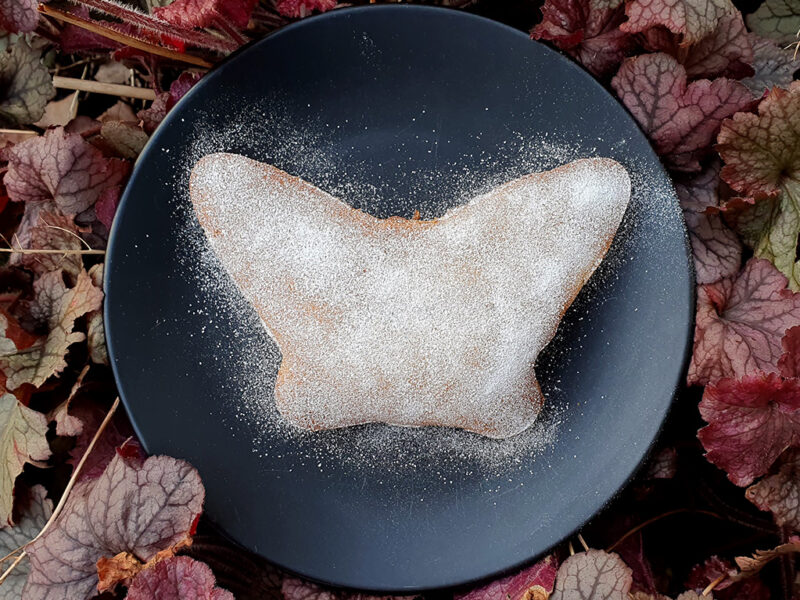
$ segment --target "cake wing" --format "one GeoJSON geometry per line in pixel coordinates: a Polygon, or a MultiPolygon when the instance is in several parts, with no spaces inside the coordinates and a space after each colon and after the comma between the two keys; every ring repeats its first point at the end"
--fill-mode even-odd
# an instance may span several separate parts
{"type": "Polygon", "coordinates": [[[275,391],[278,409],[291,423],[313,430],[376,422],[410,426],[435,425],[457,427],[492,437],[509,437],[527,428],[537,417],[543,400],[532,368],[537,356],[553,335],[562,315],[606,253],[622,218],[630,196],[630,181],[624,167],[609,159],[579,160],[549,172],[529,175],[504,184],[435,220],[378,219],[354,209],[312,185],[274,167],[232,154],[212,154],[198,161],[191,174],[190,194],[198,219],[220,261],[258,313],[283,354],[275,391]]]}

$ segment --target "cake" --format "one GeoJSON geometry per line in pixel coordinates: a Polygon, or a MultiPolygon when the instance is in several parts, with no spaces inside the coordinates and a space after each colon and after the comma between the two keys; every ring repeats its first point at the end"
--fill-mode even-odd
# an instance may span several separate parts
{"type": "Polygon", "coordinates": [[[630,179],[624,167],[609,158],[582,159],[547,172],[530,174],[504,184],[434,219],[376,218],[275,167],[236,154],[218,153],[203,157],[193,167],[190,179],[190,199],[212,250],[244,296],[252,304],[282,354],[274,392],[277,409],[289,423],[312,431],[376,422],[402,426],[438,426],[459,428],[495,439],[519,434],[535,421],[544,401],[533,369],[537,356],[555,334],[561,317],[606,254],[620,223],[630,198],[630,179]]]}

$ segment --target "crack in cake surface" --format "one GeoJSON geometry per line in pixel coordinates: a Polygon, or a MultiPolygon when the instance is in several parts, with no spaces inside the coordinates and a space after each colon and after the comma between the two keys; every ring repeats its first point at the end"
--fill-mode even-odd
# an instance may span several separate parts
{"type": "Polygon", "coordinates": [[[537,355],[555,334],[560,318],[604,256],[621,221],[630,196],[630,180],[624,168],[611,159],[582,159],[548,172],[528,175],[500,186],[431,221],[375,217],[355,209],[314,186],[275,167],[232,154],[218,153],[201,158],[191,171],[190,195],[199,221],[216,256],[256,311],[283,355],[275,387],[276,406],[286,419],[301,428],[319,430],[372,422],[411,426],[437,425],[461,428],[491,437],[506,438],[524,430],[535,421],[543,401],[533,368],[537,355]]]}

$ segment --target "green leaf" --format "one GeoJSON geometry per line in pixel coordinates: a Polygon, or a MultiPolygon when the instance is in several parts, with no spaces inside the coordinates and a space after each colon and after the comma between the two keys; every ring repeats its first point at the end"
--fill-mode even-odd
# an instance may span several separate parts
{"type": "Polygon", "coordinates": [[[800,29],[800,4],[795,0],[766,0],[756,11],[746,17],[746,21],[751,30],[758,34],[775,40],[782,44],[788,44],[797,40],[797,34],[800,29]]]}
{"type": "Polygon", "coordinates": [[[7,126],[16,126],[35,122],[42,118],[48,101],[54,97],[55,91],[50,74],[41,61],[40,53],[30,47],[25,40],[20,39],[5,52],[0,52],[0,124],[7,126]]]}

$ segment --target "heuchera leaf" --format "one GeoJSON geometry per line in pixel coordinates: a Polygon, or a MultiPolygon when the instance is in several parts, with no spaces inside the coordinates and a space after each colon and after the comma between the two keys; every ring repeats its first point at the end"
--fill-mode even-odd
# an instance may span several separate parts
{"type": "Polygon", "coordinates": [[[597,77],[603,77],[611,74],[636,45],[633,36],[619,29],[620,24],[625,18],[623,0],[546,0],[541,9],[543,16],[542,22],[535,26],[531,32],[532,39],[550,41],[558,47],[577,59],[583,66],[597,77]]]}
{"type": "Polygon", "coordinates": [[[136,576],[128,590],[127,600],[234,600],[234,596],[229,592],[218,587],[211,569],[205,564],[185,556],[177,556],[157,563],[154,567],[144,570],[136,576]]]}
{"type": "Polygon", "coordinates": [[[104,157],[100,151],[86,141],[78,134],[68,134],[62,127],[46,131],[44,136],[31,139],[16,145],[8,151],[9,166],[4,181],[11,200],[29,203],[42,203],[53,202],[64,215],[73,216],[84,211],[93,205],[104,190],[121,184],[128,174],[130,166],[126,161],[104,157]]]}
{"type": "Polygon", "coordinates": [[[159,18],[173,24],[185,27],[198,27],[203,28],[218,25],[220,21],[226,21],[239,29],[247,26],[251,14],[256,4],[256,0],[176,0],[165,7],[154,7],[153,14],[159,18]]]}
{"type": "Polygon", "coordinates": [[[617,554],[592,549],[585,552],[576,554],[568,558],[559,568],[551,600],[628,600],[628,596],[632,583],[632,571],[620,558],[617,554]]]}
{"type": "Polygon", "coordinates": [[[753,74],[754,49],[741,15],[738,11],[721,18],[715,30],[696,43],[686,46],[680,43],[680,37],[661,26],[648,29],[642,34],[645,48],[652,52],[664,52],[671,55],[683,65],[689,79],[708,78],[723,76],[736,79],[753,74]]]}
{"type": "Polygon", "coordinates": [[[14,483],[17,477],[22,471],[25,464],[31,461],[43,461],[50,457],[50,449],[46,439],[47,421],[44,415],[21,404],[14,395],[6,393],[0,396],[0,464],[0,522],[8,524],[12,523],[13,495],[14,483]]]}
{"type": "Polygon", "coordinates": [[[45,340],[32,346],[23,352],[0,358],[0,367],[6,375],[8,388],[12,390],[27,382],[39,388],[50,376],[60,373],[66,365],[65,356],[70,344],[82,341],[85,337],[83,333],[73,331],[74,321],[87,313],[100,308],[103,296],[102,291],[93,285],[91,278],[84,270],[78,274],[74,287],[66,288],[61,270],[47,272],[34,282],[35,301],[31,308],[33,313],[47,324],[49,332],[45,340]]]}
{"type": "Polygon", "coordinates": [[[781,342],[783,353],[778,362],[779,371],[785,377],[800,377],[800,325],[787,330],[781,342]]]}
{"type": "Polygon", "coordinates": [[[684,171],[700,171],[699,159],[706,155],[722,121],[753,103],[750,91],[738,82],[723,78],[712,81],[700,80],[687,84],[686,70],[673,57],[663,53],[642,55],[625,61],[611,84],[618,96],[640,124],[653,143],[657,151],[671,168],[684,171]]]}
{"type": "Polygon", "coordinates": [[[800,532],[800,449],[795,448],[786,451],[779,460],[777,472],[763,479],[746,490],[746,497],[761,510],[772,512],[776,522],[781,527],[785,526],[800,532]]]}
{"type": "Polygon", "coordinates": [[[51,600],[55,598],[88,599],[95,595],[98,578],[96,564],[98,559],[128,552],[147,562],[157,553],[182,542],[191,535],[203,504],[204,492],[198,473],[185,462],[162,456],[152,457],[143,462],[137,459],[124,457],[117,454],[99,479],[82,482],[75,486],[60,516],[51,528],[28,548],[31,564],[31,570],[23,597],[29,600],[51,600]]]}
{"type": "MultiPolygon", "coordinates": [[[[46,498],[47,493],[44,487],[36,485],[28,492],[24,509],[16,526],[0,529],[0,555],[4,556],[31,541],[39,532],[45,524],[52,513],[53,506],[51,501],[46,498]]],[[[0,600],[18,600],[23,598],[22,593],[29,571],[29,561],[26,557],[9,576],[0,588],[0,600]]]]}
{"type": "Polygon", "coordinates": [[[279,13],[284,16],[294,18],[300,18],[308,16],[314,11],[325,12],[334,8],[337,4],[337,0],[277,0],[276,4],[276,8],[279,13]]]}
{"type": "Polygon", "coordinates": [[[800,6],[793,0],[766,0],[755,12],[747,16],[747,23],[751,30],[758,34],[775,40],[779,43],[785,45],[795,41],[797,33],[800,28],[800,6]]]}
{"type": "Polygon", "coordinates": [[[748,375],[740,379],[727,378],[707,386],[699,406],[700,414],[709,424],[698,432],[698,437],[706,450],[706,458],[712,463],[724,470],[732,482],[741,486],[749,485],[755,478],[766,473],[781,453],[791,446],[800,445],[800,379],[782,379],[777,373],[748,375]]]}
{"type": "Polygon", "coordinates": [[[776,86],[789,87],[793,79],[793,74],[800,66],[800,61],[795,60],[793,51],[789,49],[784,49],[769,39],[760,37],[756,34],[749,33],[754,55],[752,66],[754,71],[753,75],[741,80],[742,84],[746,85],[757,98],[761,98],[767,91],[776,86]]]}
{"type": "Polygon", "coordinates": [[[713,164],[696,176],[686,179],[674,181],[689,233],[693,253],[697,284],[713,283],[723,278],[735,275],[740,269],[742,258],[742,245],[737,236],[724,222],[719,212],[712,211],[719,206],[719,167],[713,164]]]}
{"type": "Polygon", "coordinates": [[[683,35],[683,43],[689,45],[697,42],[715,30],[721,18],[737,12],[731,0],[634,0],[626,5],[626,10],[629,20],[621,25],[621,29],[632,33],[641,32],[658,25],[662,25],[674,33],[683,35]]]}
{"type": "Polygon", "coordinates": [[[730,186],[741,194],[755,199],[754,205],[747,207],[736,218],[745,235],[745,241],[753,246],[755,255],[772,261],[779,270],[788,276],[791,289],[800,290],[800,263],[796,259],[798,236],[800,232],[800,82],[796,82],[787,90],[774,88],[759,105],[758,114],[740,113],[722,123],[717,149],[725,162],[721,175],[730,186]]]}
{"type": "Polygon", "coordinates": [[[0,28],[12,33],[25,32],[30,32],[34,30],[38,21],[37,3],[33,0],[0,0],[0,28]]]}
{"type": "Polygon", "coordinates": [[[142,122],[144,131],[151,134],[164,118],[169,111],[189,90],[200,79],[199,75],[188,72],[184,72],[172,83],[168,92],[163,92],[159,94],[149,108],[138,111],[137,116],[142,122]]]}
{"type": "Polygon", "coordinates": [[[131,123],[113,120],[107,120],[101,127],[101,138],[114,153],[123,158],[130,159],[135,159],[144,147],[149,138],[147,133],[135,123],[131,123]]]}
{"type": "Polygon", "coordinates": [[[693,355],[687,378],[690,385],[705,385],[723,378],[736,377],[761,372],[777,372],[779,359],[782,353],[781,339],[788,328],[800,325],[800,294],[787,289],[787,279],[766,260],[751,259],[737,277],[723,279],[713,284],[698,286],[696,324],[693,355]]]}
{"type": "Polygon", "coordinates": [[[556,559],[551,555],[514,575],[496,580],[484,586],[462,594],[456,594],[454,600],[547,600],[553,590],[557,569],[556,559]]]}
{"type": "Polygon", "coordinates": [[[0,50],[0,126],[14,126],[36,122],[42,118],[48,101],[54,97],[55,91],[49,72],[41,62],[39,52],[31,48],[22,38],[5,51],[0,50]]]}

